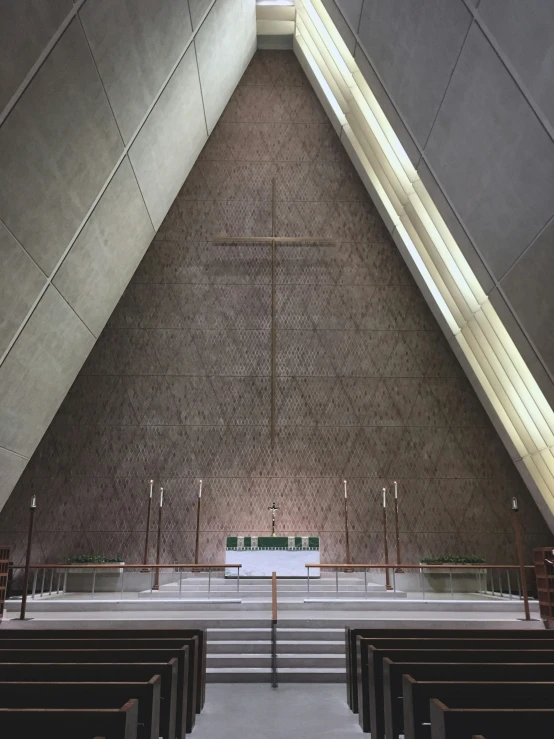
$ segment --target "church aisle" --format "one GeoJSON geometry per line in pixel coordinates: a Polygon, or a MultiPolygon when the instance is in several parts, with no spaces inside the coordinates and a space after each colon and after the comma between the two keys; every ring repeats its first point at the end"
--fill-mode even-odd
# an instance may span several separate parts
{"type": "Polygon", "coordinates": [[[346,701],[344,685],[287,684],[273,690],[269,684],[214,684],[208,686],[205,707],[198,719],[194,733],[196,739],[242,739],[246,736],[254,736],[258,739],[321,739],[342,739],[363,734],[354,715],[349,711],[346,701]]]}

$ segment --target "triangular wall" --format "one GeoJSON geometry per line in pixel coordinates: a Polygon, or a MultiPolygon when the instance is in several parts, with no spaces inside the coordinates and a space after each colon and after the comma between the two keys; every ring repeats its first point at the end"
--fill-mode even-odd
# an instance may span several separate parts
{"type": "Polygon", "coordinates": [[[349,484],[352,556],[355,562],[382,561],[380,488],[398,480],[404,562],[417,562],[422,555],[477,554],[492,562],[509,562],[516,558],[509,510],[512,495],[520,501],[527,551],[550,540],[547,528],[413,280],[292,52],[257,52],[126,291],[0,517],[0,539],[15,546],[14,559],[20,561],[24,548],[28,499],[34,492],[38,496],[36,560],[57,561],[82,552],[122,557],[128,563],[141,561],[149,478],[166,489],[166,508],[162,553],[163,561],[192,561],[198,481],[202,477],[201,560],[222,561],[225,534],[266,534],[270,526],[269,504],[278,504],[278,532],[321,535],[324,559],[338,562],[344,558],[342,478],[349,484]],[[277,182],[277,235],[333,238],[337,245],[306,249],[291,245],[279,247],[276,275],[277,335],[277,428],[275,448],[270,445],[270,246],[211,244],[216,236],[271,235],[271,178],[277,182]]]}

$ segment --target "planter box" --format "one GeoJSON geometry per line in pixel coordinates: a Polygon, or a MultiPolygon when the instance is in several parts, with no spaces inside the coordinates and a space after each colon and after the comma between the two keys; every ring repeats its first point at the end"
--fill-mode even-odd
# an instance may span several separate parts
{"type": "MultiPolygon", "coordinates": [[[[94,584],[95,593],[121,592],[123,587],[123,592],[139,592],[150,590],[152,579],[152,572],[141,573],[139,568],[125,571],[118,567],[111,570],[96,570],[96,576],[94,584]]],[[[92,589],[94,569],[85,568],[75,568],[67,572],[66,592],[75,593],[91,593],[92,589]]],[[[164,584],[178,580],[179,575],[171,569],[162,569],[160,573],[160,584],[164,584]]],[[[151,564],[148,569],[153,569],[151,564]]]]}
{"type": "Polygon", "coordinates": [[[486,569],[477,569],[469,571],[452,570],[452,577],[448,571],[439,571],[427,568],[422,564],[422,571],[430,590],[441,593],[448,593],[452,591],[455,593],[477,593],[486,581],[486,569]]]}
{"type": "MultiPolygon", "coordinates": [[[[121,588],[121,577],[123,570],[120,566],[109,570],[100,569],[96,570],[89,567],[77,567],[67,571],[66,592],[92,592],[93,580],[95,592],[112,592],[121,588]]],[[[119,564],[125,564],[124,562],[119,564]]]]}

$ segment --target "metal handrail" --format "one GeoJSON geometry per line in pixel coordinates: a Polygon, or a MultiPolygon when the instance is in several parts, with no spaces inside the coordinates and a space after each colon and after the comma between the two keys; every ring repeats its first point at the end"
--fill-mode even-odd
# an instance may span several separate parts
{"type": "MultiPolygon", "coordinates": [[[[210,586],[210,577],[213,570],[237,569],[237,597],[239,593],[241,564],[224,563],[206,564],[175,563],[169,564],[130,564],[110,563],[98,564],[92,563],[88,564],[50,563],[36,564],[12,565],[12,570],[24,570],[26,583],[30,572],[34,569],[34,575],[32,587],[32,599],[35,600],[39,571],[42,570],[41,597],[44,593],[46,570],[51,571],[50,582],[50,595],[52,591],[54,572],[58,573],[57,592],[60,593],[60,581],[63,575],[62,594],[66,593],[67,578],[70,570],[91,570],[93,577],[91,596],[94,599],[96,580],[97,570],[122,570],[121,594],[123,598],[123,580],[126,570],[139,570],[143,572],[159,573],[159,569],[172,569],[180,572],[185,569],[197,571],[202,570],[208,570],[208,593],[210,586]]],[[[25,620],[28,585],[22,593],[20,619],[25,620]]],[[[181,598],[182,582],[180,577],[179,584],[179,594],[181,598]]],[[[152,595],[154,584],[152,579],[150,590],[152,595]]]]}
{"type": "MultiPolygon", "coordinates": [[[[428,569],[432,568],[449,570],[454,569],[519,569],[519,565],[510,564],[502,565],[494,565],[485,563],[479,564],[469,564],[465,565],[455,564],[416,564],[412,565],[403,563],[401,564],[377,564],[373,563],[363,564],[329,564],[315,563],[305,565],[306,568],[327,569],[345,569],[345,567],[357,569],[382,569],[389,568],[389,569],[401,567],[404,569],[428,569]]],[[[526,569],[534,570],[534,565],[525,565],[526,569]]]]}
{"type": "Polygon", "coordinates": [[[277,576],[275,571],[272,574],[272,648],[272,688],[278,688],[277,665],[277,576]]]}
{"type": "MultiPolygon", "coordinates": [[[[402,563],[401,567],[405,570],[417,570],[421,572],[428,569],[448,571],[451,578],[451,590],[453,595],[452,582],[452,570],[459,570],[507,570],[509,581],[509,570],[515,570],[522,573],[521,580],[526,570],[534,570],[534,565],[516,565],[512,564],[500,565],[490,565],[486,563],[474,564],[406,564],[402,563]]],[[[392,570],[394,584],[395,582],[395,571],[401,565],[386,563],[379,564],[373,563],[365,564],[348,564],[348,568],[354,570],[363,570],[367,575],[367,570],[378,569],[392,570]]],[[[337,579],[337,598],[338,596],[338,572],[346,567],[344,563],[336,564],[309,563],[305,565],[307,572],[308,594],[310,590],[310,569],[324,569],[335,570],[337,579]]],[[[530,620],[529,599],[526,583],[519,581],[519,598],[523,601],[526,620],[530,620]]],[[[494,589],[494,580],[491,572],[491,582],[494,589]]],[[[366,595],[367,593],[367,577],[366,579],[366,595]]],[[[393,590],[396,594],[396,584],[393,590]]],[[[502,584],[500,572],[499,577],[502,584]]]]}
{"type": "MultiPolygon", "coordinates": [[[[29,569],[66,569],[77,568],[81,569],[85,568],[94,569],[141,569],[145,567],[151,568],[190,569],[223,569],[227,568],[238,569],[242,568],[242,564],[232,564],[228,563],[220,564],[182,564],[178,563],[166,564],[157,564],[153,563],[145,565],[144,563],[138,564],[120,564],[116,563],[104,564],[88,564],[45,563],[41,564],[30,564],[29,569]]],[[[24,569],[26,565],[14,565],[11,569],[24,569]]]]}

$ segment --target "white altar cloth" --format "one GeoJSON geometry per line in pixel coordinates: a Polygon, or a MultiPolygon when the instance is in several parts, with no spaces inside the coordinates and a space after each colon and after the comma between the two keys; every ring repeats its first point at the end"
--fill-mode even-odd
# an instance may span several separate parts
{"type": "MultiPolygon", "coordinates": [[[[270,550],[264,549],[262,550],[227,550],[225,563],[242,564],[239,577],[271,577],[272,572],[276,572],[278,577],[307,577],[306,564],[320,563],[320,552],[312,550],[294,550],[280,549],[270,550]]],[[[320,577],[320,568],[310,568],[310,578],[320,577]]],[[[237,569],[228,568],[225,572],[225,577],[236,577],[237,569]]]]}

